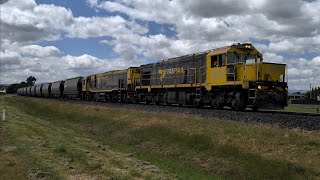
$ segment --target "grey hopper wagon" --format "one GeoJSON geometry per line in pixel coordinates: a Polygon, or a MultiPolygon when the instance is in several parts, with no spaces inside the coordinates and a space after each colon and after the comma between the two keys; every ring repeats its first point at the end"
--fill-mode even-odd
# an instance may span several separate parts
{"type": "Polygon", "coordinates": [[[42,96],[42,84],[36,86],[36,90],[35,95],[39,97],[42,96]]]}
{"type": "Polygon", "coordinates": [[[26,90],[26,94],[27,96],[31,96],[31,92],[32,86],[28,86],[26,90]]]}
{"type": "Polygon", "coordinates": [[[82,89],[82,81],[83,77],[75,77],[77,78],[73,78],[65,80],[64,84],[64,88],[63,95],[65,98],[69,98],[74,99],[79,98],[81,97],[82,89]]]}
{"type": "Polygon", "coordinates": [[[31,96],[36,96],[36,90],[37,86],[35,85],[34,84],[31,88],[31,96]]]}
{"type": "Polygon", "coordinates": [[[51,86],[51,97],[58,98],[59,98],[63,97],[64,85],[64,81],[59,81],[57,82],[53,82],[51,86]]]}
{"type": "Polygon", "coordinates": [[[42,96],[45,97],[50,97],[51,95],[51,83],[45,83],[47,84],[43,84],[42,87],[42,96]]]}

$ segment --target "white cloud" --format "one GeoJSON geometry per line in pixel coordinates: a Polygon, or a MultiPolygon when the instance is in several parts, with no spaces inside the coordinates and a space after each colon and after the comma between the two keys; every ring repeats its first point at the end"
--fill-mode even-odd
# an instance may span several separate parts
{"type": "Polygon", "coordinates": [[[271,42],[269,46],[270,50],[276,52],[283,52],[297,54],[301,54],[313,52],[319,52],[320,50],[320,35],[318,35],[313,37],[297,38],[291,38],[281,41],[279,41],[271,42]]]}
{"type": "Polygon", "coordinates": [[[248,8],[248,2],[246,2],[235,0],[227,0],[213,1],[209,1],[201,0],[203,1],[185,0],[179,0],[179,4],[188,12],[197,16],[204,17],[220,17],[228,15],[231,15],[242,14],[247,11],[250,11],[250,8],[248,8]]]}
{"type": "Polygon", "coordinates": [[[53,5],[36,5],[34,1],[28,0],[26,1],[12,0],[1,5],[1,26],[0,24],[1,32],[1,43],[7,44],[0,49],[6,48],[10,43],[21,43],[19,44],[30,43],[42,40],[55,40],[59,38],[60,34],[59,30],[64,27],[69,25],[72,21],[72,12],[62,7],[58,7],[53,5]]]}
{"type": "Polygon", "coordinates": [[[135,19],[139,19],[149,21],[153,21],[159,23],[172,23],[176,21],[181,15],[179,7],[176,1],[169,1],[157,0],[149,1],[139,0],[135,1],[127,0],[114,1],[116,2],[108,1],[97,2],[95,1],[87,1],[93,7],[104,9],[110,12],[120,12],[126,14],[135,19]]]}
{"type": "Polygon", "coordinates": [[[73,22],[70,26],[66,26],[65,29],[68,34],[69,37],[78,37],[82,38],[95,37],[106,36],[110,36],[114,34],[122,34],[127,32],[127,30],[125,27],[126,20],[119,16],[114,16],[112,17],[82,17],[74,18],[73,22]]]}
{"type": "MultiPolygon", "coordinates": [[[[311,60],[311,64],[314,64],[316,66],[314,67],[320,68],[320,56],[318,56],[316,57],[311,60]]],[[[318,68],[318,70],[319,70],[319,69],[318,68]]]]}
{"type": "Polygon", "coordinates": [[[123,0],[109,1],[87,0],[87,4],[98,11],[106,11],[119,15],[86,17],[74,17],[71,10],[64,7],[37,4],[32,0],[20,1],[16,0],[1,3],[1,60],[2,66],[0,71],[8,73],[3,79],[8,82],[21,80],[33,73],[43,81],[56,80],[84,74],[88,74],[142,64],[145,58],[160,59],[193,53],[231,44],[235,42],[258,41],[256,47],[264,53],[264,60],[270,62],[287,63],[291,87],[298,88],[304,87],[306,82],[315,82],[320,84],[316,77],[319,77],[320,19],[319,13],[320,9],[320,0],[310,1],[293,0],[289,2],[284,1],[280,3],[275,0],[250,0],[240,3],[234,0],[204,0],[200,1],[184,0],[157,0],[150,1],[140,0],[123,0]],[[53,46],[47,46],[43,47],[35,44],[42,41],[54,41],[65,37],[72,38],[80,38],[85,39],[93,37],[107,37],[99,43],[107,44],[106,48],[111,48],[118,56],[114,59],[102,59],[86,54],[79,56],[72,56],[53,46]],[[173,37],[168,37],[163,29],[157,34],[149,35],[148,22],[158,23],[162,27],[170,24],[170,29],[177,34],[173,37]],[[308,59],[302,58],[289,58],[279,55],[285,53],[295,54],[299,57],[305,57],[305,53],[313,53],[313,57],[308,59]]]}
{"type": "Polygon", "coordinates": [[[17,65],[21,63],[20,61],[21,55],[19,53],[15,52],[14,52],[8,51],[10,52],[0,52],[0,56],[1,66],[13,65],[17,65]]]}
{"type": "Polygon", "coordinates": [[[46,57],[55,56],[59,55],[60,51],[59,49],[53,46],[48,46],[44,47],[37,45],[28,45],[20,48],[20,51],[23,56],[29,56],[42,57],[46,57]]]}
{"type": "Polygon", "coordinates": [[[263,58],[264,60],[262,61],[267,62],[282,63],[286,63],[284,62],[284,58],[283,57],[278,55],[274,53],[270,53],[268,52],[263,54],[263,58]]]}

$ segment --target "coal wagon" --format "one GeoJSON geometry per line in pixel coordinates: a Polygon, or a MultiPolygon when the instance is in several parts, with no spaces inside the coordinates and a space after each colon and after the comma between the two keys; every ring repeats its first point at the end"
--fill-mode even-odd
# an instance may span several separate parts
{"type": "Polygon", "coordinates": [[[56,81],[58,82],[53,82],[51,85],[51,97],[56,98],[61,98],[63,97],[64,87],[64,82],[66,81],[56,81]]]}
{"type": "Polygon", "coordinates": [[[82,96],[82,81],[83,77],[77,77],[73,78],[65,80],[64,85],[63,97],[72,99],[81,98],[82,96]]]}
{"type": "Polygon", "coordinates": [[[42,89],[41,93],[42,97],[50,97],[51,95],[51,83],[46,83],[42,85],[42,88],[41,91],[42,89]]]}

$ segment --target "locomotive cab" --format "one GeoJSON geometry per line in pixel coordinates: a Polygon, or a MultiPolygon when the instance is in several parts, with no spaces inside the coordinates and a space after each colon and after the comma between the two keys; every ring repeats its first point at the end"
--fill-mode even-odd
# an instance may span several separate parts
{"type": "Polygon", "coordinates": [[[262,54],[258,51],[250,44],[236,44],[207,54],[207,75],[206,90],[216,93],[219,91],[219,96],[223,96],[226,101],[222,102],[233,108],[237,107],[238,108],[243,109],[248,106],[254,109],[262,108],[267,109],[283,109],[287,104],[287,83],[285,82],[286,76],[285,72],[286,68],[286,64],[269,63],[263,62],[262,54]]]}

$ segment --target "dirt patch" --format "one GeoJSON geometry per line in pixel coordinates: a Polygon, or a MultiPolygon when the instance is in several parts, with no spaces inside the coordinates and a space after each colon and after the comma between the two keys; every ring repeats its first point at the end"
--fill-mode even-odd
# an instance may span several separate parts
{"type": "Polygon", "coordinates": [[[50,179],[51,174],[47,172],[39,170],[40,169],[34,168],[36,169],[31,169],[28,173],[28,179],[50,179]]]}
{"type": "Polygon", "coordinates": [[[71,171],[71,172],[74,171],[74,167],[72,163],[72,160],[71,159],[63,158],[61,160],[61,164],[67,169],[71,171]]]}
{"type": "Polygon", "coordinates": [[[1,151],[8,152],[12,152],[17,150],[19,148],[16,146],[6,146],[2,148],[1,147],[1,151]]]}
{"type": "Polygon", "coordinates": [[[90,143],[93,148],[102,150],[103,151],[108,150],[106,149],[110,149],[110,147],[106,145],[104,145],[101,143],[95,141],[91,141],[90,143]]]}
{"type": "Polygon", "coordinates": [[[140,129],[154,126],[158,126],[164,124],[165,122],[157,118],[152,118],[150,119],[146,119],[142,121],[140,120],[136,120],[134,119],[132,124],[132,128],[136,129],[140,129]]]}
{"type": "Polygon", "coordinates": [[[72,180],[95,180],[99,178],[86,174],[77,174],[75,175],[71,175],[67,177],[67,179],[72,180]]]}
{"type": "Polygon", "coordinates": [[[92,134],[96,135],[100,134],[102,130],[101,131],[101,127],[89,125],[81,125],[80,127],[85,130],[92,134]]]}

